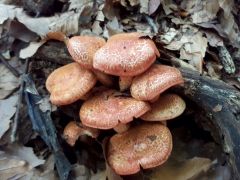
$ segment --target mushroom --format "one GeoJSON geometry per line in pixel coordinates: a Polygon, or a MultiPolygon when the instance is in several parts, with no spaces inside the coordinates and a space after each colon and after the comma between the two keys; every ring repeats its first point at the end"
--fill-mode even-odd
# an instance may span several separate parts
{"type": "Polygon", "coordinates": [[[85,135],[89,136],[93,138],[97,138],[99,134],[99,130],[97,129],[92,128],[88,127],[80,126],[80,124],[79,124],[74,121],[70,121],[64,129],[63,135],[65,140],[66,140],[69,145],[74,146],[75,144],[75,143],[79,137],[85,135]]]}
{"type": "Polygon", "coordinates": [[[129,130],[121,134],[117,134],[111,137],[108,145],[107,154],[107,160],[110,166],[117,174],[122,175],[128,175],[137,173],[141,168],[145,169],[152,168],[158,166],[162,164],[167,160],[170,155],[172,148],[172,137],[170,132],[168,128],[160,123],[144,123],[134,127],[130,128],[129,130]]]}
{"type": "Polygon", "coordinates": [[[140,118],[147,121],[163,121],[173,119],[177,117],[183,113],[186,107],[186,105],[183,99],[179,96],[175,94],[173,94],[167,93],[169,94],[164,94],[160,96],[160,97],[156,102],[151,105],[151,110],[146,113],[142,116],[140,118]]]}
{"type": "Polygon", "coordinates": [[[130,88],[131,94],[135,99],[146,101],[150,101],[169,88],[176,85],[181,84],[184,82],[180,71],[176,68],[170,66],[155,64],[154,63],[147,71],[140,75],[134,78],[132,84],[130,88]]]}
{"type": "Polygon", "coordinates": [[[131,82],[131,78],[126,77],[132,77],[139,74],[143,72],[151,66],[156,59],[156,56],[160,55],[155,45],[151,39],[140,38],[141,34],[139,33],[124,33],[126,34],[121,34],[113,36],[109,39],[107,43],[96,52],[93,58],[93,67],[105,73],[118,76],[121,76],[120,90],[124,90],[129,87],[129,82],[131,82]],[[128,82],[124,82],[125,79],[128,82]]]}
{"type": "Polygon", "coordinates": [[[71,38],[68,38],[64,33],[60,32],[50,32],[47,34],[47,38],[61,41],[65,43],[67,47],[69,52],[73,59],[75,61],[85,68],[93,71],[97,78],[102,84],[110,87],[113,83],[113,78],[110,76],[101,72],[102,71],[95,70],[93,67],[93,56],[97,50],[105,44],[105,39],[99,37],[89,36],[75,36],[71,38]]]}
{"type": "Polygon", "coordinates": [[[71,38],[66,42],[66,43],[68,50],[73,59],[84,67],[88,69],[92,69],[93,67],[93,57],[97,50],[101,47],[106,43],[104,39],[99,37],[87,36],[75,36],[71,38]]]}
{"type": "Polygon", "coordinates": [[[82,67],[77,63],[74,62],[67,65],[61,67],[55,70],[51,73],[47,79],[46,83],[46,87],[47,89],[50,93],[50,100],[53,104],[58,105],[65,105],[70,104],[78,100],[82,97],[93,88],[96,83],[97,80],[95,76],[91,71],[86,69],[82,67]]]}
{"type": "Polygon", "coordinates": [[[121,123],[126,124],[131,121],[132,121],[134,117],[138,118],[149,110],[150,110],[149,104],[145,102],[137,100],[131,97],[124,96],[124,94],[114,90],[109,89],[102,92],[98,92],[91,98],[84,102],[80,110],[80,118],[83,124],[89,127],[97,128],[102,129],[110,129],[115,127],[121,123]]]}

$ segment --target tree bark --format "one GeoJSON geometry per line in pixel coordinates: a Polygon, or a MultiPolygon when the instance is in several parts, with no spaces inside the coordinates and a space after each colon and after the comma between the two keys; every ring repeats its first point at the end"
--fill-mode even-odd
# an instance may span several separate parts
{"type": "Polygon", "coordinates": [[[213,131],[217,131],[219,138],[222,142],[221,143],[223,150],[229,157],[228,161],[233,170],[235,179],[240,179],[240,92],[222,81],[218,80],[214,80],[205,76],[202,76],[197,72],[185,69],[180,69],[183,75],[185,80],[185,84],[179,90],[183,93],[190,99],[196,103],[199,107],[205,111],[206,115],[209,119],[216,129],[213,129],[213,131]]]}

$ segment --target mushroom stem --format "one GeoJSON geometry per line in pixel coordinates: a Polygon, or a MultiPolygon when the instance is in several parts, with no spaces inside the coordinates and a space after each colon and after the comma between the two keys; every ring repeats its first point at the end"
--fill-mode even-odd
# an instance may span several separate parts
{"type": "Polygon", "coordinates": [[[113,81],[113,77],[98,70],[95,69],[91,71],[93,71],[93,72],[96,76],[98,81],[103,84],[103,85],[108,87],[112,87],[114,83],[113,81]]]}
{"type": "Polygon", "coordinates": [[[120,76],[119,79],[119,87],[121,92],[126,90],[130,88],[131,84],[132,84],[133,78],[132,76],[120,76]]]}
{"type": "Polygon", "coordinates": [[[113,129],[118,133],[122,133],[128,130],[130,126],[128,122],[128,124],[119,123],[121,124],[119,124],[115,127],[113,129]]]}
{"type": "Polygon", "coordinates": [[[161,121],[161,123],[165,126],[167,126],[167,121],[165,120],[166,121],[161,121]]]}
{"type": "Polygon", "coordinates": [[[94,128],[86,127],[78,125],[79,124],[74,121],[72,121],[67,124],[67,125],[64,129],[64,130],[63,134],[65,139],[69,145],[74,146],[76,141],[77,141],[79,137],[85,135],[89,136],[93,138],[96,138],[99,134],[99,130],[94,128]]]}
{"type": "Polygon", "coordinates": [[[155,102],[159,99],[160,95],[161,94],[158,95],[149,101],[150,103],[154,103],[155,102]]]}

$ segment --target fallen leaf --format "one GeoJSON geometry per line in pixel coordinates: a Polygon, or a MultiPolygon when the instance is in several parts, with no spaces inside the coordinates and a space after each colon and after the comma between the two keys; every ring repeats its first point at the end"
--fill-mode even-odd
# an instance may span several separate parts
{"type": "Polygon", "coordinates": [[[46,41],[44,39],[43,41],[37,42],[32,42],[25,48],[20,50],[20,52],[19,57],[23,59],[25,59],[33,56],[37,51],[46,41]]]}
{"type": "Polygon", "coordinates": [[[148,12],[149,6],[148,7],[149,3],[149,0],[139,0],[140,2],[140,13],[141,13],[149,14],[149,10],[148,12]]]}
{"type": "Polygon", "coordinates": [[[198,175],[203,171],[207,171],[211,166],[213,163],[210,159],[206,158],[195,157],[187,160],[183,162],[177,162],[167,161],[166,163],[159,167],[155,169],[150,177],[151,180],[157,180],[161,179],[168,180],[187,180],[194,177],[198,175]]]}
{"type": "Polygon", "coordinates": [[[223,42],[222,38],[215,33],[208,31],[203,31],[205,35],[206,34],[209,45],[213,47],[223,46],[223,42]]]}
{"type": "Polygon", "coordinates": [[[16,88],[18,88],[20,84],[19,79],[20,78],[15,77],[8,68],[7,68],[2,64],[0,64],[0,99],[3,99],[13,92],[16,88]]]}
{"type": "Polygon", "coordinates": [[[0,4],[0,24],[1,24],[8,19],[12,19],[16,18],[17,20],[23,24],[30,30],[36,33],[41,37],[45,37],[48,32],[53,31],[60,31],[68,35],[73,34],[78,32],[79,24],[79,19],[82,12],[84,11],[85,7],[89,7],[89,3],[92,4],[92,2],[88,1],[88,3],[84,4],[85,3],[80,3],[77,0],[78,4],[74,4],[74,3],[70,6],[70,10],[72,7],[72,9],[76,8],[78,10],[74,11],[69,11],[59,14],[61,15],[57,14],[55,16],[47,17],[33,18],[29,16],[24,12],[22,8],[19,8],[15,7],[17,6],[0,4]]]}
{"type": "Polygon", "coordinates": [[[15,113],[16,109],[17,99],[18,101],[18,95],[15,95],[8,98],[9,99],[0,100],[0,120],[1,118],[0,125],[0,138],[2,137],[5,132],[9,129],[10,123],[11,122],[10,120],[15,113]]]}
{"type": "Polygon", "coordinates": [[[113,20],[109,21],[106,25],[104,31],[104,37],[108,38],[109,37],[115,34],[119,33],[123,31],[122,29],[122,25],[121,25],[116,17],[114,17],[113,20]]]}
{"type": "Polygon", "coordinates": [[[158,8],[161,2],[160,0],[150,0],[149,3],[149,10],[148,11],[149,15],[153,14],[158,8]]]}
{"type": "Polygon", "coordinates": [[[92,32],[96,34],[97,35],[98,35],[102,34],[103,30],[101,26],[100,27],[100,22],[99,21],[95,21],[92,26],[92,32]]]}
{"type": "Polygon", "coordinates": [[[21,145],[16,144],[12,144],[8,146],[3,148],[5,150],[1,151],[0,158],[0,169],[1,179],[7,179],[16,178],[16,179],[23,176],[28,172],[33,169],[33,168],[38,166],[44,164],[45,160],[40,159],[33,153],[33,149],[29,147],[25,147],[21,145]]]}

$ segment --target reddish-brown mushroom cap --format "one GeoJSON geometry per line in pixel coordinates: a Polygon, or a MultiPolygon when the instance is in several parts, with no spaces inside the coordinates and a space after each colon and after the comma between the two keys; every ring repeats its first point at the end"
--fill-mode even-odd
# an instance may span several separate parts
{"type": "Polygon", "coordinates": [[[141,33],[137,32],[132,32],[128,33],[122,33],[116,34],[112,36],[108,39],[107,43],[112,42],[116,42],[120,40],[122,41],[123,40],[137,40],[141,38],[145,38],[145,40],[148,40],[150,44],[151,42],[152,46],[153,47],[154,47],[156,55],[157,55],[159,58],[160,54],[157,48],[152,40],[145,35],[141,33]]]}
{"type": "Polygon", "coordinates": [[[46,86],[47,90],[51,93],[50,99],[53,104],[58,105],[65,105],[70,104],[78,100],[93,88],[97,81],[95,75],[90,71],[82,67],[77,63],[71,63],[69,64],[61,67],[52,72],[49,76],[46,82],[46,86]]]}
{"type": "Polygon", "coordinates": [[[74,146],[75,144],[75,143],[80,136],[87,135],[92,137],[93,138],[97,138],[99,134],[99,130],[97,129],[90,128],[88,127],[84,127],[79,125],[74,121],[72,121],[67,124],[67,125],[64,129],[64,130],[63,134],[65,139],[69,145],[74,146]]]}
{"type": "Polygon", "coordinates": [[[183,99],[179,96],[175,94],[163,94],[165,95],[161,95],[159,99],[151,105],[151,110],[146,113],[142,116],[140,118],[147,121],[163,121],[173,119],[177,117],[183,113],[186,107],[186,105],[183,99]]]}
{"type": "Polygon", "coordinates": [[[131,95],[136,99],[141,100],[148,101],[153,99],[161,93],[172,86],[180,84],[184,82],[180,71],[176,68],[170,66],[154,64],[154,65],[150,67],[147,71],[140,75],[134,78],[130,89],[131,91],[131,95]]]}
{"type": "Polygon", "coordinates": [[[168,158],[171,152],[172,148],[172,137],[170,132],[168,128],[160,123],[144,123],[136,127],[131,128],[127,131],[121,134],[117,134],[112,137],[111,138],[108,145],[107,156],[108,163],[115,172],[120,175],[127,175],[136,173],[139,171],[141,166],[143,169],[152,168],[158,166],[164,163],[168,158]]]}
{"type": "Polygon", "coordinates": [[[99,70],[108,74],[120,76],[134,76],[139,74],[143,72],[151,66],[156,59],[156,47],[152,41],[148,39],[131,39],[127,40],[123,40],[113,41],[107,43],[95,53],[93,60],[93,67],[99,70]]]}
{"type": "Polygon", "coordinates": [[[115,42],[119,40],[124,40],[135,39],[139,39],[139,37],[144,36],[144,34],[137,32],[132,32],[128,33],[122,33],[116,34],[110,37],[107,42],[115,42]]]}
{"type": "Polygon", "coordinates": [[[90,127],[102,129],[110,129],[116,127],[120,123],[127,123],[133,120],[134,117],[138,118],[139,117],[149,110],[150,107],[148,103],[142,101],[136,100],[131,97],[127,97],[123,94],[114,90],[105,90],[104,92],[100,92],[96,93],[96,95],[84,102],[80,110],[80,118],[83,124],[90,127]]]}
{"type": "Polygon", "coordinates": [[[71,38],[66,42],[68,49],[68,50],[73,59],[84,67],[88,69],[92,69],[93,67],[93,57],[96,51],[106,43],[104,39],[99,37],[87,36],[75,36],[71,38]]]}

